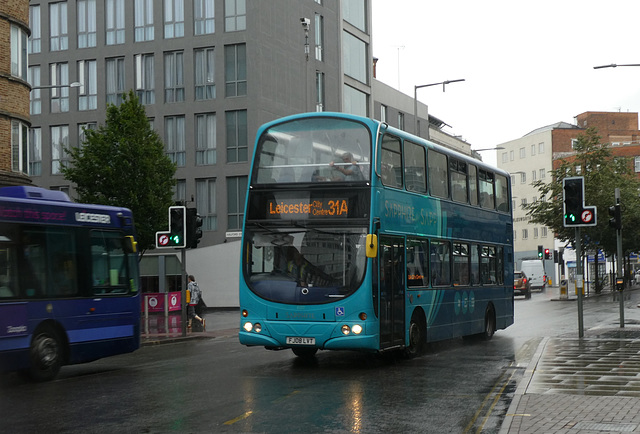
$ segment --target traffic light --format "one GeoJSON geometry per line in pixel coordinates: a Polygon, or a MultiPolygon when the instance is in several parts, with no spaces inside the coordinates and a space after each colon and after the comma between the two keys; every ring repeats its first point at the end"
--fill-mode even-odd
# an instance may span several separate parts
{"type": "Polygon", "coordinates": [[[549,250],[548,248],[544,250],[544,259],[550,259],[550,248],[549,250]]]}
{"type": "Polygon", "coordinates": [[[566,178],[563,180],[564,198],[564,226],[573,226],[579,224],[582,211],[582,207],[584,202],[583,178],[579,177],[574,178],[566,178]]]}
{"type": "Polygon", "coordinates": [[[612,217],[609,221],[609,225],[613,228],[617,230],[621,230],[622,228],[621,215],[621,208],[620,204],[616,204],[616,205],[609,207],[608,211],[610,216],[612,217]]]}
{"type": "Polygon", "coordinates": [[[538,257],[539,259],[543,259],[543,247],[544,246],[540,245],[538,247],[538,257]]]}
{"type": "Polygon", "coordinates": [[[185,219],[186,209],[184,206],[171,206],[169,209],[169,239],[167,247],[184,248],[186,245],[186,223],[185,219]]]}
{"type": "Polygon", "coordinates": [[[186,247],[193,248],[197,248],[199,242],[203,234],[201,228],[203,223],[202,219],[195,208],[187,208],[187,226],[186,243],[186,247]]]}
{"type": "Polygon", "coordinates": [[[571,177],[563,179],[563,227],[594,226],[597,224],[597,210],[595,206],[584,206],[584,177],[571,177]]]}

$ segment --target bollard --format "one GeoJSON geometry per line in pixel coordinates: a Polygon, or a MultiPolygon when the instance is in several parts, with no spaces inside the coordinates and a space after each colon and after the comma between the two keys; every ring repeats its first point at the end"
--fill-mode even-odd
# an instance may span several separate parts
{"type": "Polygon", "coordinates": [[[567,280],[564,279],[560,281],[560,299],[564,300],[568,299],[568,284],[567,280]]]}

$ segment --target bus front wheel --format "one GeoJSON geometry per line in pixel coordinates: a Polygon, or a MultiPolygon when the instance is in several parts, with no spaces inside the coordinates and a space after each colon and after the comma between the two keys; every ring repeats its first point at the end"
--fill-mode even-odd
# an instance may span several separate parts
{"type": "Polygon", "coordinates": [[[48,326],[39,328],[35,333],[30,348],[30,366],[28,373],[32,380],[39,382],[51,380],[56,377],[62,365],[63,352],[61,339],[54,329],[48,326]]]}
{"type": "Polygon", "coordinates": [[[418,315],[414,315],[411,320],[409,327],[409,342],[404,352],[406,357],[410,358],[418,356],[423,350],[424,346],[426,331],[424,323],[418,315]]]}

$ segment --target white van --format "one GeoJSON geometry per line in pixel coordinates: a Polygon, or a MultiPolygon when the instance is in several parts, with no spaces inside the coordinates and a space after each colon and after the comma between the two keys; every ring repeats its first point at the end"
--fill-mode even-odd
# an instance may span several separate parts
{"type": "Polygon", "coordinates": [[[546,274],[544,269],[543,260],[523,260],[520,270],[524,272],[529,279],[531,286],[531,290],[537,289],[541,291],[544,291],[546,284],[546,274]]]}

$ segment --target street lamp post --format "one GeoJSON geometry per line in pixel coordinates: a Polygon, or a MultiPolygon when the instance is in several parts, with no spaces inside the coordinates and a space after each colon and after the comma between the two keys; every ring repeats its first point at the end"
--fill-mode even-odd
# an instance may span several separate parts
{"type": "Polygon", "coordinates": [[[82,86],[82,83],[78,82],[72,82],[74,83],[67,84],[51,85],[47,85],[37,86],[31,87],[31,90],[53,89],[62,88],[71,88],[78,87],[82,86]]]}
{"type": "Polygon", "coordinates": [[[595,66],[592,68],[597,69],[609,68],[624,67],[628,66],[635,67],[640,66],[640,64],[608,64],[610,65],[605,65],[595,66]]]}
{"type": "MultiPolygon", "coordinates": [[[[443,84],[443,93],[445,90],[445,86],[450,83],[459,82],[465,81],[465,79],[457,79],[455,80],[449,80],[442,82],[420,85],[415,85],[414,88],[414,134],[418,136],[418,124],[417,101],[417,90],[421,88],[433,86],[443,84]]],[[[429,139],[429,127],[428,110],[427,106],[427,113],[426,117],[427,123],[426,138],[429,139]]]]}

